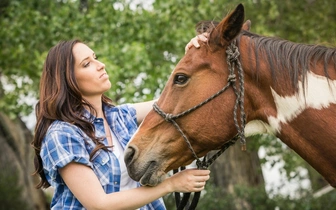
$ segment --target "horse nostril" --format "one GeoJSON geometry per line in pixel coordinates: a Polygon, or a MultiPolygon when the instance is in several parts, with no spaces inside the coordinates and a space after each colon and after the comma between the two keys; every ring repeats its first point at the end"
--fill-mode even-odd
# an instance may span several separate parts
{"type": "Polygon", "coordinates": [[[136,149],[136,148],[130,145],[126,148],[124,158],[124,160],[126,164],[126,166],[130,164],[131,164],[132,160],[133,160],[137,150],[136,149]]]}

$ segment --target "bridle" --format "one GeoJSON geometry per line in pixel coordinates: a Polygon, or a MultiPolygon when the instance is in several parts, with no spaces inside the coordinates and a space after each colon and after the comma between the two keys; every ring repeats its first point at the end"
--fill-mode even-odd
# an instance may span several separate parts
{"type": "MultiPolygon", "coordinates": [[[[168,122],[172,123],[180,133],[187,144],[193,155],[196,160],[196,164],[199,169],[206,169],[228,148],[233,145],[239,138],[242,146],[242,150],[246,150],[246,143],[244,130],[246,122],[246,117],[244,109],[244,73],[240,62],[238,58],[240,54],[237,45],[236,47],[235,42],[231,42],[226,51],[227,57],[226,59],[228,64],[229,74],[226,85],[220,90],[216,93],[204,101],[193,107],[187,110],[175,115],[169,113],[165,113],[158,105],[156,102],[153,105],[153,109],[168,122]],[[230,86],[233,88],[236,98],[233,114],[234,114],[234,123],[238,132],[236,136],[232,139],[227,142],[208,160],[204,157],[202,161],[200,159],[197,155],[192,146],[188,138],[182,130],[176,121],[176,119],[180,118],[188,114],[206,104],[227,90],[230,86]],[[238,89],[235,84],[236,80],[235,67],[237,67],[237,70],[239,82],[238,89]],[[238,122],[237,112],[239,107],[240,111],[240,125],[238,122]]],[[[180,203],[179,193],[175,193],[176,199],[176,205],[178,210],[182,210],[186,205],[190,195],[190,193],[185,194],[185,195],[180,203]]],[[[191,210],[196,208],[200,193],[200,192],[194,194],[193,200],[189,208],[191,210]]],[[[181,170],[185,169],[181,167],[181,170]]],[[[177,172],[176,170],[173,172],[177,172]]]]}

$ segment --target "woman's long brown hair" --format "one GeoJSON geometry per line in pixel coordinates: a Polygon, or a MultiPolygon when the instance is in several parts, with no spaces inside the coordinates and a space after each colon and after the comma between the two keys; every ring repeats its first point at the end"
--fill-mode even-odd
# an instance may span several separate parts
{"type": "MultiPolygon", "coordinates": [[[[43,168],[43,164],[40,154],[42,142],[50,125],[56,120],[67,122],[76,125],[81,129],[93,140],[97,147],[91,152],[90,157],[91,158],[97,150],[102,149],[106,150],[108,148],[102,144],[100,139],[95,137],[95,129],[91,121],[81,117],[85,107],[89,107],[91,113],[95,115],[96,111],[88,102],[83,99],[78,87],[75,77],[74,70],[75,59],[72,52],[73,46],[77,43],[82,43],[78,40],[71,40],[69,41],[62,41],[52,48],[50,50],[45,61],[39,87],[40,91],[39,100],[36,106],[36,117],[37,121],[34,138],[31,144],[35,151],[35,155],[34,159],[35,169],[34,175],[38,174],[41,178],[40,183],[35,187],[40,188],[48,188],[50,185],[46,179],[43,168]]],[[[112,105],[112,100],[103,95],[102,98],[102,102],[108,105],[112,105]]]]}

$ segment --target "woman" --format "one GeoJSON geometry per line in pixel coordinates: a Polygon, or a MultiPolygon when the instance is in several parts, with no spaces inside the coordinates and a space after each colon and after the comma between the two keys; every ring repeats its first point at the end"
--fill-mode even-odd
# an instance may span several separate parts
{"type": "MultiPolygon", "coordinates": [[[[35,135],[32,144],[35,150],[35,161],[36,173],[42,178],[37,188],[46,188],[52,185],[55,190],[51,204],[51,209],[165,209],[161,197],[172,192],[195,192],[203,190],[205,183],[209,178],[209,171],[192,169],[186,170],[168,178],[155,187],[140,186],[128,176],[123,158],[124,148],[136,130],[138,125],[152,108],[153,101],[134,104],[126,104],[114,107],[111,100],[103,94],[110,89],[111,85],[108,74],[105,70],[105,65],[98,60],[93,50],[83,43],[77,40],[61,42],[52,48],[49,52],[45,62],[40,83],[40,98],[36,108],[37,124],[35,130],[35,135]]],[[[198,47],[198,39],[203,41],[207,38],[203,37],[195,38],[186,46],[186,50],[193,46],[198,47]]]]}

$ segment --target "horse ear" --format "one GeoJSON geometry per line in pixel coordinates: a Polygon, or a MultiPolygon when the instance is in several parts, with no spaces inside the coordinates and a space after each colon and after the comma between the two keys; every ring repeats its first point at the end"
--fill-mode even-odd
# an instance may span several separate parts
{"type": "Polygon", "coordinates": [[[241,4],[239,4],[234,11],[233,11],[226,17],[222,20],[218,26],[222,35],[223,41],[225,41],[229,42],[235,38],[240,32],[242,28],[244,20],[244,6],[241,4]]]}
{"type": "Polygon", "coordinates": [[[250,31],[251,26],[251,22],[252,21],[248,20],[243,24],[242,29],[246,31],[250,31]]]}

